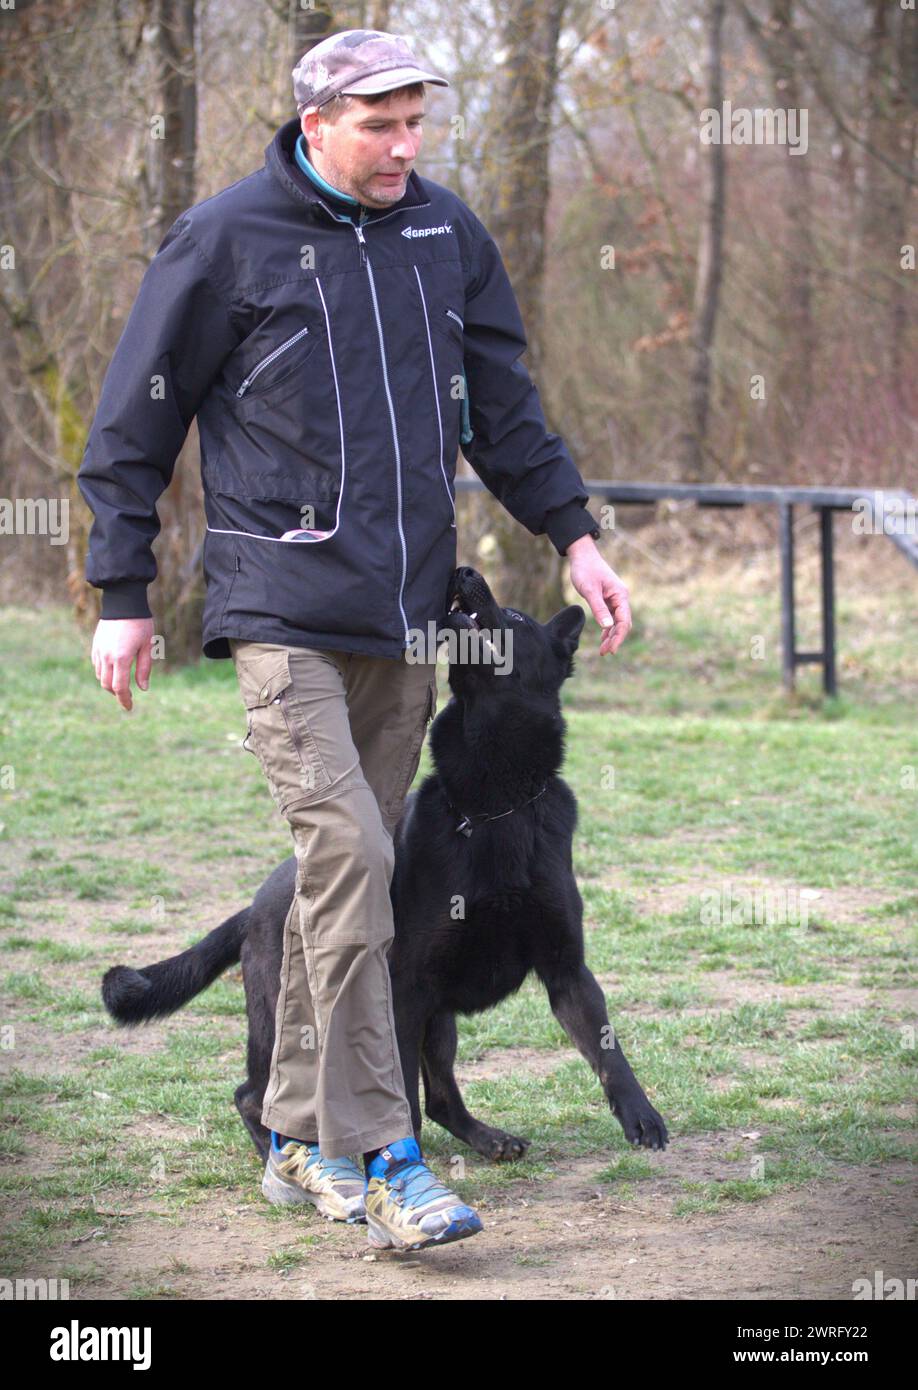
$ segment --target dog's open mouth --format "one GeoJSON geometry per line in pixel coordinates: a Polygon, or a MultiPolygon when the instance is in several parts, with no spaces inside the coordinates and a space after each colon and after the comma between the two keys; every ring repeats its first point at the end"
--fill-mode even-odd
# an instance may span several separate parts
{"type": "Polygon", "coordinates": [[[477,611],[471,609],[471,605],[461,599],[458,593],[454,598],[451,606],[449,610],[450,614],[457,614],[462,618],[466,618],[470,626],[476,630],[480,630],[477,611]]]}

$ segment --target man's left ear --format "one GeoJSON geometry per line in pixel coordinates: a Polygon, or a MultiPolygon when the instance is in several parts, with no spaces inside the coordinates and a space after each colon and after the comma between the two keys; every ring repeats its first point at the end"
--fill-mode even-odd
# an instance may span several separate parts
{"type": "Polygon", "coordinates": [[[301,114],[300,121],[301,131],[307,145],[313,145],[321,149],[322,143],[321,122],[318,118],[317,113],[311,112],[301,114]],[[306,129],[307,123],[311,129],[309,134],[306,129]],[[317,118],[312,120],[308,119],[313,115],[317,118]]]}
{"type": "Polygon", "coordinates": [[[571,657],[577,648],[586,617],[584,610],[578,605],[571,605],[558,612],[544,627],[560,655],[571,657]]]}

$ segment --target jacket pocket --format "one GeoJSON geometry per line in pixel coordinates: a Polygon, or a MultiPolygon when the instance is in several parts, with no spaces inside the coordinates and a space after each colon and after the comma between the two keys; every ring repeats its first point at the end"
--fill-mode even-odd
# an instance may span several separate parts
{"type": "Polygon", "coordinates": [[[336,528],[340,499],[340,479],[324,469],[304,467],[301,476],[265,472],[253,473],[249,483],[225,471],[221,477],[210,484],[210,491],[220,509],[221,524],[230,530],[253,536],[278,540],[294,532],[332,533],[336,528]]]}
{"type": "Polygon", "coordinates": [[[244,404],[250,400],[260,400],[295,375],[311,355],[322,336],[316,329],[305,324],[275,345],[262,352],[245,368],[245,374],[234,389],[235,398],[244,404]]]}
{"type": "Polygon", "coordinates": [[[235,664],[246,711],[247,733],[242,746],[256,755],[265,774],[272,796],[283,814],[293,806],[305,804],[330,785],[331,780],[306,719],[297,701],[290,672],[288,653],[281,652],[261,655],[252,660],[238,659],[235,664]]]}
{"type": "Polygon", "coordinates": [[[431,327],[437,331],[461,350],[464,346],[464,323],[459,311],[448,304],[440,305],[430,316],[431,327]]]}

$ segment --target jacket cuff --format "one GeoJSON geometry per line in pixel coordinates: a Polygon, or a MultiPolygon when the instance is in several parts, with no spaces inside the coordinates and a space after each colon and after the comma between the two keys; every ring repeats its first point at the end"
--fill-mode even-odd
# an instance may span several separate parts
{"type": "Polygon", "coordinates": [[[552,543],[561,555],[565,555],[568,546],[577,539],[588,534],[599,541],[601,533],[595,520],[583,504],[575,499],[568,503],[547,513],[544,522],[544,529],[552,543]]]}
{"type": "Polygon", "coordinates": [[[113,620],[129,618],[147,618],[152,616],[147,599],[147,583],[143,581],[121,581],[105,585],[103,591],[100,617],[105,620],[113,620]]]}

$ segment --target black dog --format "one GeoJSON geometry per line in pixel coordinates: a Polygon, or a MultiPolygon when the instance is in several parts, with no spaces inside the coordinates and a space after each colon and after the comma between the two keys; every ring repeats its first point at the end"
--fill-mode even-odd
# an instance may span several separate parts
{"type": "MultiPolygon", "coordinates": [[[[389,958],[400,1057],[416,1136],[421,1136],[418,1072],[423,1075],[427,1116],[488,1159],[517,1159],[530,1143],[475,1119],[466,1108],[453,1072],[458,1037],[454,1016],[489,1009],[517,989],[533,969],[545,985],[555,1017],[594,1070],[629,1142],[653,1149],[666,1148],[667,1129],[633,1074],[608,1021],[603,993],[584,961],[582,903],[572,869],[572,840],[577,813],[574,795],[559,775],[565,734],[558,691],[571,670],[585,616],[578,605],[563,609],[547,625],[497,604],[483,578],[470,567],[456,570],[446,601],[455,605],[441,626],[466,648],[448,669],[453,697],[431,725],[430,746],[435,770],[409,798],[395,832],[395,865],[391,889],[396,931],[389,958]]],[[[296,861],[292,854],[266,880],[251,903],[186,952],[138,971],[117,965],[103,976],[102,999],[116,1022],[134,1024],[172,1013],[241,958],[248,1013],[248,1079],[235,1091],[236,1104],[263,1160],[271,1139],[260,1119],[272,1054],[284,924],[294,894],[296,861]]]]}

